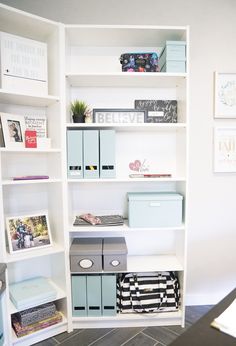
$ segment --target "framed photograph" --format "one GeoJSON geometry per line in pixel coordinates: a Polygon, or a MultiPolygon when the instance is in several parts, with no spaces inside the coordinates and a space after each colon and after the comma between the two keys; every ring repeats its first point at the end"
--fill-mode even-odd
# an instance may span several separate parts
{"type": "Polygon", "coordinates": [[[135,109],[144,110],[146,110],[145,118],[145,122],[150,123],[177,123],[177,100],[135,100],[135,109]]]}
{"type": "Polygon", "coordinates": [[[6,149],[7,148],[24,148],[25,146],[25,125],[24,116],[12,114],[4,113],[0,113],[1,120],[2,124],[2,128],[4,139],[6,149]]]}
{"type": "Polygon", "coordinates": [[[107,123],[105,124],[114,123],[144,123],[146,114],[146,110],[128,109],[93,109],[93,122],[96,123],[107,123]]]}
{"type": "Polygon", "coordinates": [[[215,127],[214,132],[214,172],[236,172],[236,127],[215,127]]]}
{"type": "Polygon", "coordinates": [[[214,103],[215,101],[214,110],[214,117],[217,118],[236,118],[236,73],[223,73],[215,72],[215,98],[214,103]]]}
{"type": "Polygon", "coordinates": [[[37,249],[44,247],[52,246],[51,234],[48,219],[47,213],[42,213],[34,215],[18,216],[6,217],[6,227],[9,245],[9,249],[10,253],[18,253],[22,251],[37,249]]]}

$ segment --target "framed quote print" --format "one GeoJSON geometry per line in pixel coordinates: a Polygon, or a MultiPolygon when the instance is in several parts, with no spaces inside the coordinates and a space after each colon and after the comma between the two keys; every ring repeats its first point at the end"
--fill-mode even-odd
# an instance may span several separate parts
{"type": "Polygon", "coordinates": [[[215,72],[215,79],[214,112],[214,118],[236,118],[236,73],[223,73],[215,72]]]}

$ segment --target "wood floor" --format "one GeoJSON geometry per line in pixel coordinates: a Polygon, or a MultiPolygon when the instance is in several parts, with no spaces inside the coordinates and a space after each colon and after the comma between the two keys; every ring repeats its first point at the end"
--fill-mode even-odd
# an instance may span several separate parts
{"type": "Polygon", "coordinates": [[[179,326],[161,327],[147,327],[107,329],[78,329],[69,334],[68,333],[64,333],[36,344],[38,346],[53,346],[57,345],[68,346],[137,346],[167,346],[185,330],[207,312],[213,306],[192,306],[186,308],[186,325],[184,329],[179,326]]]}

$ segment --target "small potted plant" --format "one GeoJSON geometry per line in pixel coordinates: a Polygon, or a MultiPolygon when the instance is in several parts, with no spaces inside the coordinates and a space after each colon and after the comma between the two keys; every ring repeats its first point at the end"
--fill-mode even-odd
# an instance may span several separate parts
{"type": "Polygon", "coordinates": [[[72,102],[71,103],[70,107],[72,114],[72,118],[74,123],[84,123],[85,121],[85,117],[88,112],[89,112],[89,108],[87,104],[83,101],[76,100],[72,102]]]}

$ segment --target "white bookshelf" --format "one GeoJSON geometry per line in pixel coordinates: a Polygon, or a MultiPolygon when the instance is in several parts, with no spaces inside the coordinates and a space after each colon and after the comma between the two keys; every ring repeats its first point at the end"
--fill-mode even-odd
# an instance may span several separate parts
{"type": "Polygon", "coordinates": [[[24,82],[17,92],[6,89],[0,79],[0,112],[21,115],[33,115],[46,116],[48,136],[51,140],[51,148],[47,149],[39,148],[33,149],[0,147],[0,236],[1,240],[0,247],[0,262],[7,262],[7,275],[5,325],[5,345],[32,345],[54,335],[68,330],[67,285],[68,270],[67,265],[68,258],[66,254],[66,238],[64,226],[63,203],[63,135],[64,131],[63,122],[63,98],[61,94],[62,89],[60,75],[63,58],[61,53],[62,45],[60,24],[0,4],[0,31],[42,42],[47,44],[48,86],[48,94],[36,93],[33,87],[28,93],[24,89],[24,82]],[[55,301],[57,309],[61,311],[64,317],[62,322],[50,327],[22,338],[17,338],[11,327],[11,315],[18,311],[10,301],[9,290],[9,284],[39,276],[47,277],[55,288],[57,293],[55,301]],[[37,214],[42,211],[47,212],[52,238],[51,246],[10,253],[6,234],[5,217],[37,214]],[[26,175],[48,175],[49,179],[17,181],[13,181],[13,176],[23,176],[26,175]]]}
{"type": "Polygon", "coordinates": [[[31,90],[30,95],[22,90],[12,92],[3,88],[0,83],[0,112],[24,115],[45,115],[48,123],[48,136],[52,141],[51,149],[18,149],[0,148],[0,261],[7,263],[6,318],[6,345],[31,345],[65,331],[71,331],[75,328],[104,328],[115,327],[184,324],[185,308],[186,245],[188,222],[188,65],[186,73],[122,73],[119,58],[122,53],[152,50],[160,52],[166,40],[185,40],[189,47],[188,26],[72,25],[65,25],[41,18],[0,4],[0,31],[48,43],[48,95],[40,95],[31,90]],[[181,289],[181,306],[179,311],[153,314],[119,314],[115,317],[83,318],[72,318],[69,255],[69,248],[73,237],[93,237],[124,236],[128,247],[127,272],[174,271],[178,273],[181,289]],[[129,228],[127,221],[123,227],[108,228],[78,227],[73,226],[74,217],[85,211],[100,215],[107,213],[119,213],[128,218],[127,193],[137,191],[174,191],[184,195],[184,214],[183,223],[180,227],[158,228],[129,228]],[[63,321],[56,325],[19,339],[15,335],[11,327],[11,314],[16,311],[9,298],[9,284],[42,275],[48,277],[57,288],[56,305],[63,314],[63,321]],[[67,160],[66,135],[67,129],[83,129],[114,129],[116,133],[116,152],[117,174],[115,179],[67,179],[67,160]],[[81,99],[88,103],[91,108],[134,108],[134,99],[176,99],[178,103],[178,122],[165,124],[86,124],[75,124],[71,122],[69,103],[76,98],[81,99]],[[50,223],[53,243],[51,247],[13,254],[9,253],[5,227],[5,217],[31,214],[47,209],[50,223]],[[160,173],[171,173],[171,178],[130,178],[127,168],[129,162],[135,159],[146,159],[150,162],[157,156],[160,173]],[[13,181],[12,176],[41,175],[49,175],[49,179],[21,181],[13,181]]]}
{"type": "Polygon", "coordinates": [[[93,237],[124,236],[128,247],[127,272],[177,271],[180,280],[182,301],[180,311],[172,313],[163,313],[152,316],[132,314],[119,314],[108,319],[104,317],[94,318],[72,318],[73,328],[109,327],[184,324],[185,311],[184,306],[186,266],[186,258],[188,163],[188,62],[186,73],[144,73],[122,72],[119,58],[122,53],[146,51],[155,51],[160,52],[166,40],[185,40],[188,48],[188,27],[155,26],[103,25],[65,25],[65,44],[66,56],[65,61],[66,129],[90,130],[95,129],[114,129],[116,134],[116,178],[110,179],[67,179],[68,227],[71,242],[74,237],[93,237]],[[96,215],[104,215],[108,213],[118,213],[128,218],[128,210],[127,193],[137,191],[174,191],[180,193],[184,196],[184,217],[182,227],[170,228],[130,228],[126,221],[124,226],[108,227],[84,227],[72,226],[75,216],[86,212],[90,212],[96,215]],[[109,109],[120,108],[134,108],[134,100],[141,99],[176,99],[178,103],[178,123],[108,124],[89,123],[81,124],[75,124],[71,122],[71,116],[69,110],[69,103],[75,99],[83,100],[93,108],[109,109]],[[149,163],[157,158],[159,171],[163,173],[172,173],[170,178],[129,178],[128,164],[135,159],[146,159],[149,163]]]}

